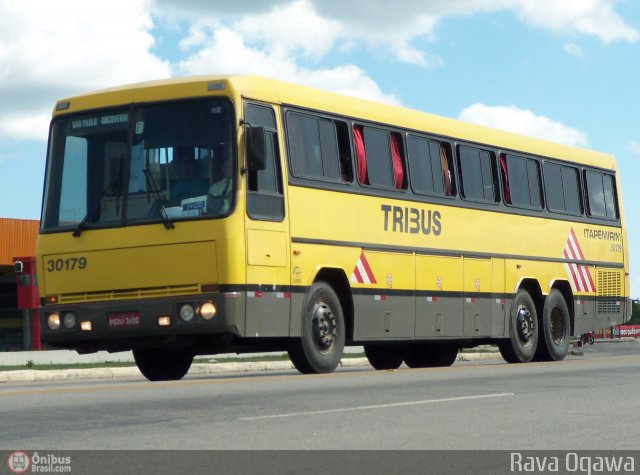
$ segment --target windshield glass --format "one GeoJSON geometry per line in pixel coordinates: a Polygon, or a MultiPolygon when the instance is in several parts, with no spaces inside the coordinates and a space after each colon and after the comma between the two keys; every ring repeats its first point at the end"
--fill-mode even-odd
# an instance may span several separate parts
{"type": "Polygon", "coordinates": [[[77,232],[85,228],[116,226],[140,223],[169,222],[190,219],[226,216],[232,210],[235,193],[235,157],[233,141],[233,108],[227,100],[217,100],[153,105],[101,112],[59,119],[52,124],[42,223],[43,230],[73,229],[77,232]]]}

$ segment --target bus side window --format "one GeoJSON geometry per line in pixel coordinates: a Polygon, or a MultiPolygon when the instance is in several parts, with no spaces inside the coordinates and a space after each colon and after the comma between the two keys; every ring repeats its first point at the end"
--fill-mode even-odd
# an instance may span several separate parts
{"type": "Polygon", "coordinates": [[[537,160],[509,154],[501,154],[500,159],[504,188],[505,203],[516,207],[529,208],[536,210],[542,209],[543,205],[541,193],[541,178],[539,164],[537,160]]]}
{"type": "Polygon", "coordinates": [[[512,205],[511,194],[509,179],[507,162],[505,154],[500,154],[500,158],[499,158],[501,174],[503,184],[504,192],[504,200],[505,204],[512,205]]]}
{"type": "Polygon", "coordinates": [[[464,198],[476,201],[490,203],[495,203],[499,201],[499,196],[497,192],[497,171],[495,163],[495,155],[490,151],[468,146],[458,146],[458,162],[460,171],[461,185],[461,193],[464,198]]]}
{"type": "Polygon", "coordinates": [[[401,190],[406,188],[404,156],[404,149],[401,134],[371,127],[364,127],[360,125],[354,125],[353,132],[358,168],[358,179],[361,184],[383,188],[401,190]]]}
{"type": "Polygon", "coordinates": [[[543,169],[545,195],[548,208],[551,211],[573,215],[582,215],[582,208],[580,194],[580,185],[578,177],[578,171],[575,167],[556,164],[551,162],[544,162],[543,169]]]}
{"type": "Polygon", "coordinates": [[[390,133],[391,143],[391,149],[395,189],[401,190],[405,188],[405,181],[404,158],[402,136],[397,133],[390,133]]]}
{"type": "Polygon", "coordinates": [[[286,117],[286,136],[287,150],[292,176],[330,181],[352,182],[353,178],[350,156],[350,148],[347,124],[340,121],[287,110],[286,117]]]}
{"type": "Polygon", "coordinates": [[[449,152],[449,147],[443,142],[438,142],[438,146],[440,154],[440,160],[442,172],[442,176],[445,196],[455,196],[455,186],[453,177],[451,155],[449,152]]]}
{"type": "Polygon", "coordinates": [[[413,191],[419,194],[442,196],[455,196],[455,190],[452,171],[452,164],[449,144],[409,134],[407,140],[408,162],[411,173],[411,184],[413,191]]]}
{"type": "Polygon", "coordinates": [[[596,218],[613,219],[618,219],[618,212],[615,199],[614,186],[614,179],[612,175],[604,173],[587,170],[585,172],[585,182],[587,189],[587,200],[589,216],[596,218]]]}
{"type": "Polygon", "coordinates": [[[284,217],[284,202],[278,145],[277,132],[274,112],[270,107],[253,104],[247,104],[245,111],[245,121],[252,126],[266,128],[266,165],[264,169],[249,171],[247,179],[248,186],[247,203],[247,213],[254,220],[281,221],[284,217]]]}
{"type": "Polygon", "coordinates": [[[359,125],[354,125],[353,130],[354,146],[356,154],[358,174],[358,181],[362,184],[369,184],[368,176],[366,151],[365,147],[363,127],[359,125]]]}
{"type": "Polygon", "coordinates": [[[338,140],[338,145],[340,168],[340,180],[345,183],[352,183],[354,178],[353,167],[353,162],[351,158],[351,149],[349,137],[349,129],[347,123],[340,121],[335,121],[338,140]]]}

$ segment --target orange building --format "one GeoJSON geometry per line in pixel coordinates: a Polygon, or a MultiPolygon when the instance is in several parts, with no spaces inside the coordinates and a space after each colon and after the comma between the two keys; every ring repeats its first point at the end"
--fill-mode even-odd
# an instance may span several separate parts
{"type": "Polygon", "coordinates": [[[27,349],[31,347],[29,335],[29,314],[25,311],[18,309],[17,297],[18,293],[17,277],[14,271],[14,257],[34,256],[39,224],[37,220],[25,220],[0,218],[0,351],[13,351],[27,349]]]}
{"type": "Polygon", "coordinates": [[[13,258],[19,256],[34,256],[39,224],[37,220],[30,220],[8,219],[0,218],[0,266],[9,266],[13,267],[13,258]]]}

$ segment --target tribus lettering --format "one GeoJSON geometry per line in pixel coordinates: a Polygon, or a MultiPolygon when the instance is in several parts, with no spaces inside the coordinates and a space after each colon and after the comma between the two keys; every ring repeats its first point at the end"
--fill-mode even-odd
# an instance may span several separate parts
{"type": "Polygon", "coordinates": [[[382,204],[381,209],[384,214],[384,230],[387,231],[417,234],[421,233],[427,235],[432,233],[436,236],[440,235],[441,231],[441,215],[439,211],[387,205],[382,204]]]}

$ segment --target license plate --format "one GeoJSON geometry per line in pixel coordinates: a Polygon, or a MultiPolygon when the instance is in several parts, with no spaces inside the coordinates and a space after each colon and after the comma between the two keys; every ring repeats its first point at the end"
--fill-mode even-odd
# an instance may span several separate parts
{"type": "Polygon", "coordinates": [[[126,328],[139,327],[141,321],[140,316],[140,312],[134,311],[130,311],[126,312],[119,312],[111,313],[107,315],[108,319],[108,328],[112,329],[117,328],[126,328]]]}

